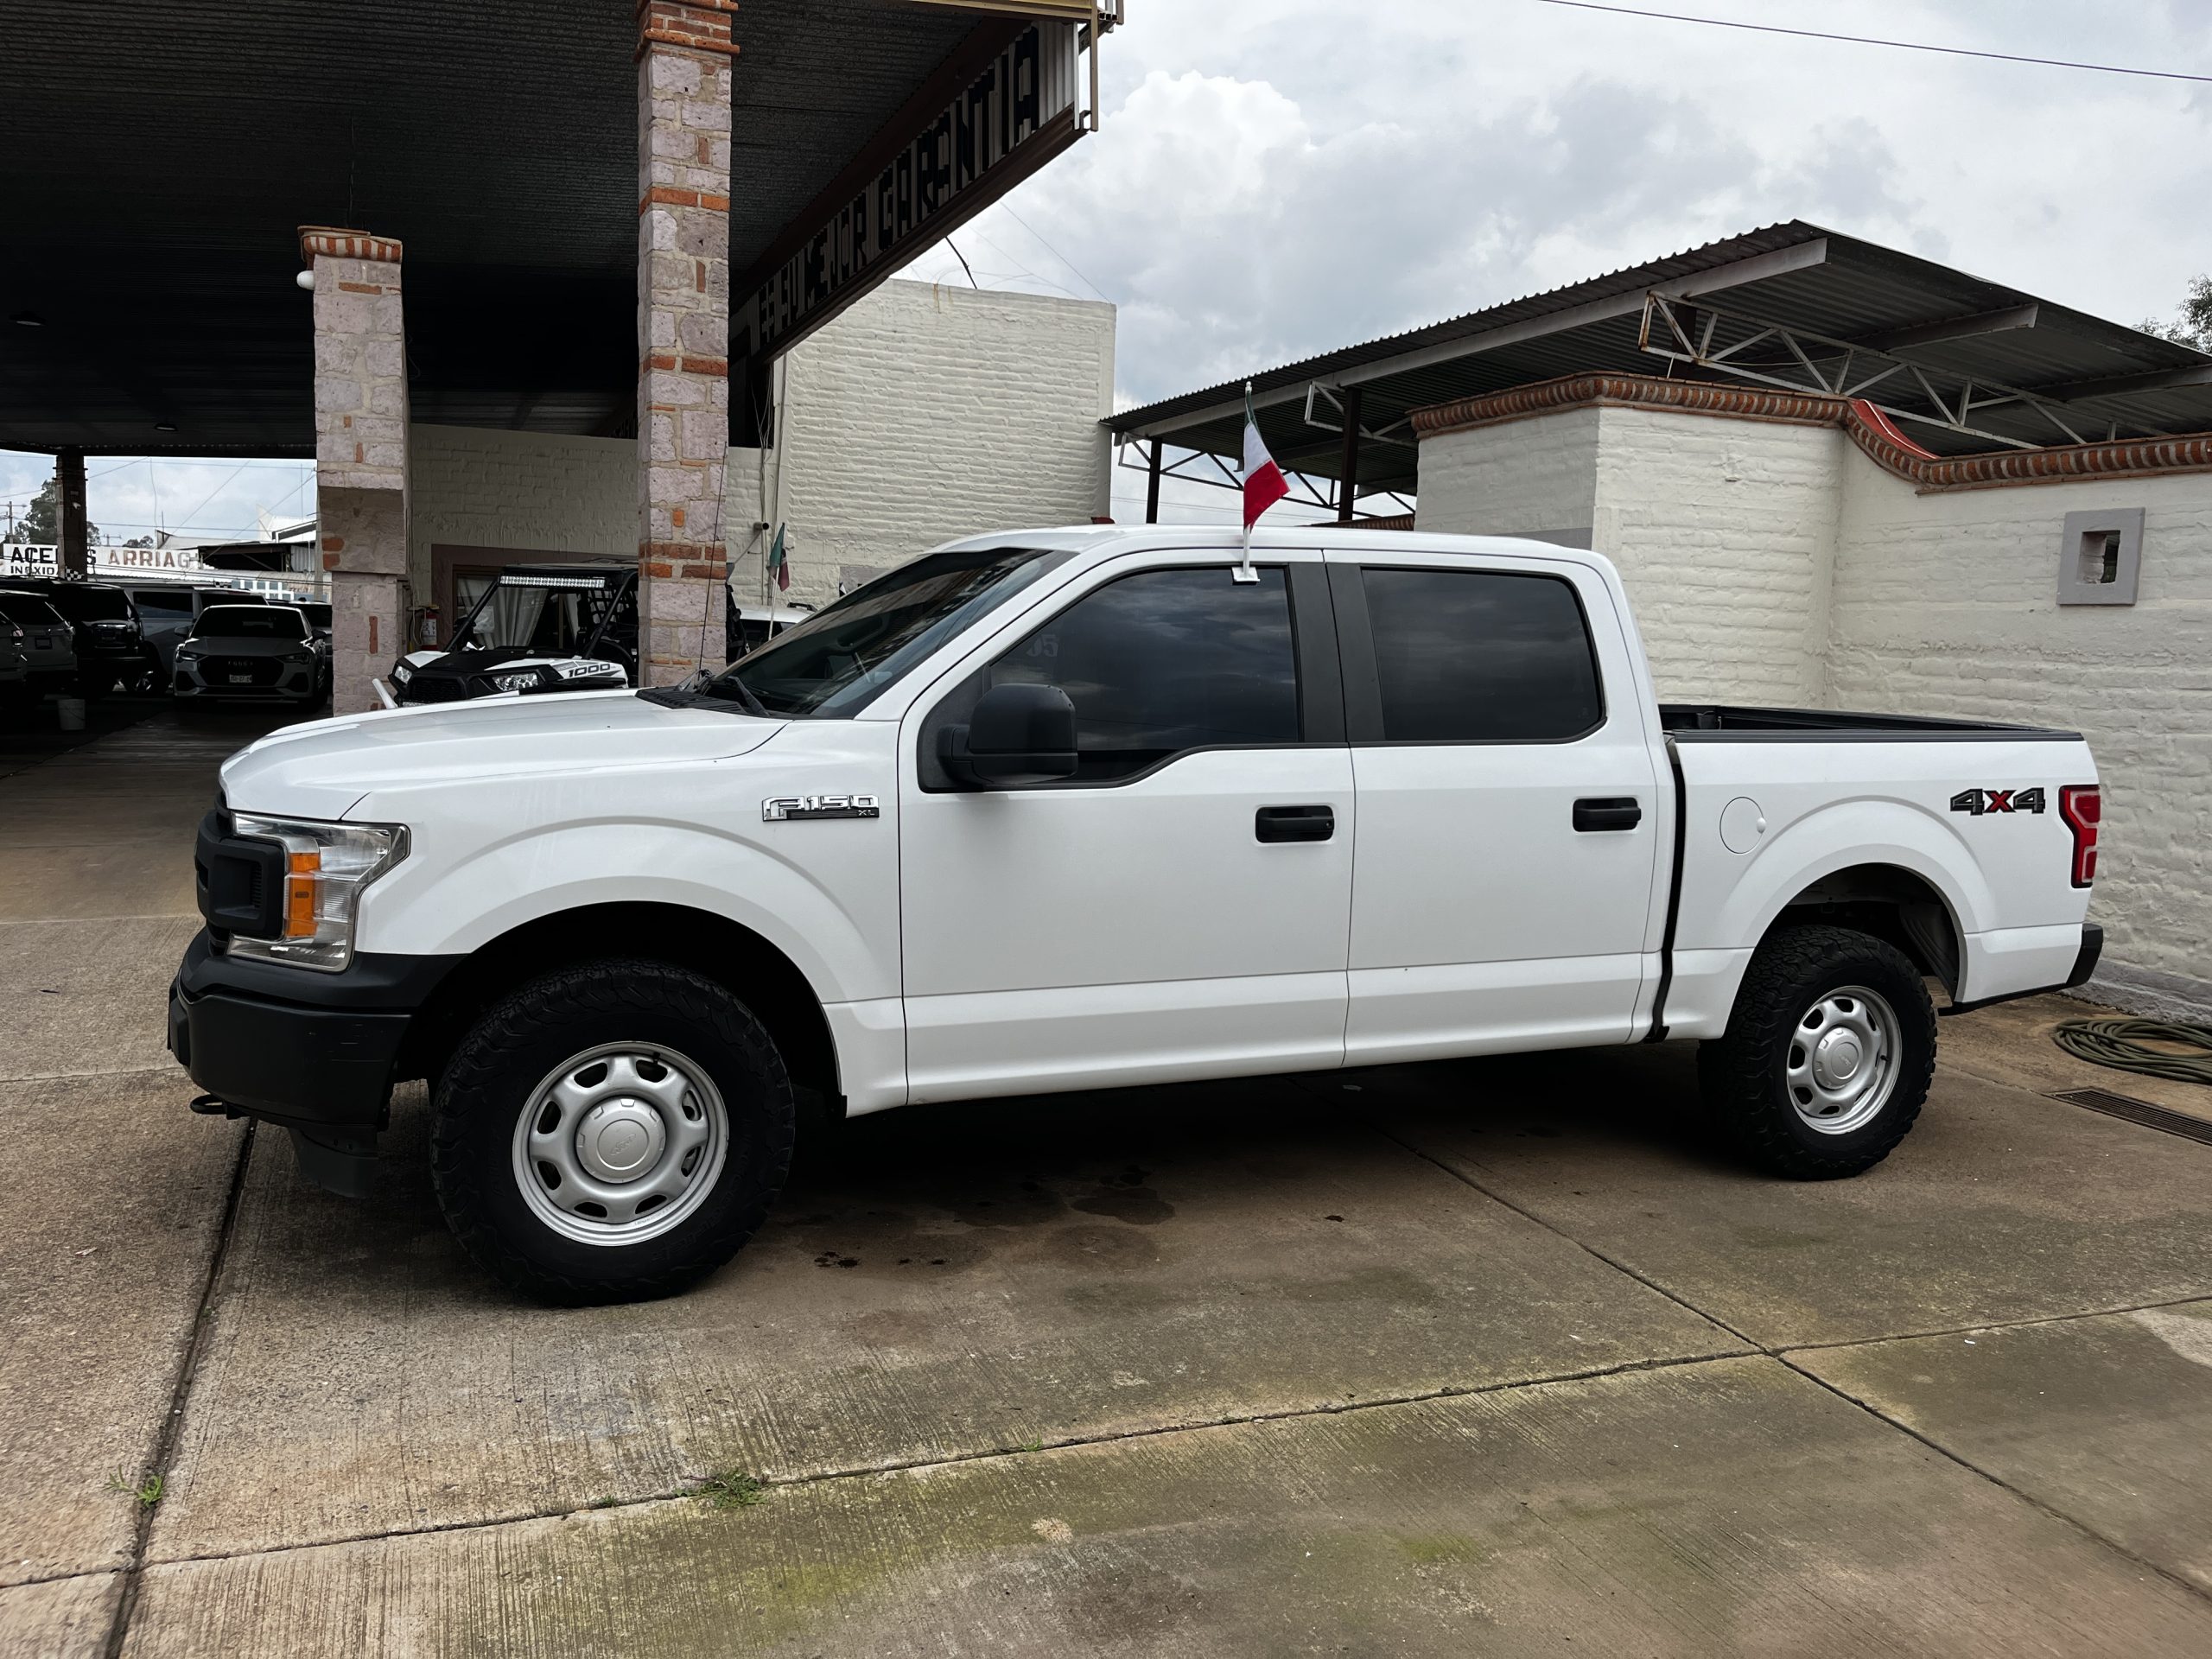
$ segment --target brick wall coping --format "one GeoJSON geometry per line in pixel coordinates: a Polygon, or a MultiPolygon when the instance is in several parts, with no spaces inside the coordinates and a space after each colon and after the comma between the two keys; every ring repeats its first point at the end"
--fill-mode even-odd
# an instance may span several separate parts
{"type": "Polygon", "coordinates": [[[396,264],[402,263],[403,244],[397,239],[380,237],[359,230],[319,226],[303,226],[297,227],[303,264],[310,267],[317,256],[396,264]]]}
{"type": "Polygon", "coordinates": [[[1624,407],[1796,424],[1840,426],[1878,466],[1928,492],[2212,470],[2212,432],[1950,457],[1939,457],[1910,442],[1888,417],[1863,401],[1820,394],[1609,373],[1571,376],[1414,410],[1409,418],[1420,439],[1560,411],[1591,407],[1624,407]]]}

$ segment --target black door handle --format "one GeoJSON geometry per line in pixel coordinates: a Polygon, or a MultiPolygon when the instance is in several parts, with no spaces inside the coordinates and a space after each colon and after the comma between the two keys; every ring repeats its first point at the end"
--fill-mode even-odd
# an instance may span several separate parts
{"type": "Polygon", "coordinates": [[[1332,808],[1325,804],[1262,807],[1255,814],[1255,838],[1262,842],[1295,842],[1327,841],[1333,836],[1334,817],[1332,808]]]}
{"type": "Polygon", "coordinates": [[[1632,830],[1640,823],[1642,814],[1640,804],[1633,798],[1589,798],[1575,801],[1573,810],[1573,827],[1579,832],[1623,830],[1632,830]]]}

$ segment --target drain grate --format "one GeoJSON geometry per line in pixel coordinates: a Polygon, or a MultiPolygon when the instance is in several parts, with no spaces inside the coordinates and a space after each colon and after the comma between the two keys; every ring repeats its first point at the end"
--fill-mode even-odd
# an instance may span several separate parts
{"type": "Polygon", "coordinates": [[[2212,1122],[2131,1097],[2095,1088],[2056,1092],[2051,1097],[2144,1126],[2212,1145],[2212,1122]]]}

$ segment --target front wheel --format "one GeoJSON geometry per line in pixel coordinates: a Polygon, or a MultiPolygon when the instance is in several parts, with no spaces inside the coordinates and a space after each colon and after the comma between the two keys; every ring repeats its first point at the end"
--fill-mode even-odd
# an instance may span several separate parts
{"type": "Polygon", "coordinates": [[[789,1170],[795,1124],[791,1087],[772,1040],[742,1003],[711,980],[664,963],[606,960],[563,970],[524,986],[493,1008],[461,1043],[438,1085],[434,1102],[433,1179],[442,1211],[460,1241],[479,1264],[512,1287],[550,1301],[575,1304],[645,1300],[681,1289],[730,1259],[760,1225],[789,1170]]]}
{"type": "Polygon", "coordinates": [[[1871,935],[1837,926],[1809,925],[1779,930],[1760,945],[1745,973],[1726,1033],[1700,1049],[1700,1072],[1706,1104],[1717,1124],[1758,1166],[1794,1179],[1817,1179],[1857,1175],[1885,1158],[1912,1127],[1933,1079],[1936,1015],[1918,971],[1897,948],[1871,935]]]}

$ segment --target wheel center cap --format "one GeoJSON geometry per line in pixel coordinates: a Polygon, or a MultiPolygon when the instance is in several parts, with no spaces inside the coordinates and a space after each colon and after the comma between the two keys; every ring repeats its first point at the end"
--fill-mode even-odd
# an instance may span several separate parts
{"type": "Polygon", "coordinates": [[[1814,1067],[1817,1078],[1824,1087],[1835,1088],[1848,1083],[1857,1073],[1864,1054],[1857,1034],[1843,1030],[1833,1030],[1821,1038],[1816,1046],[1814,1067]]]}
{"type": "Polygon", "coordinates": [[[577,1160],[596,1179],[616,1184],[634,1180],[654,1166],[666,1147],[666,1130],[659,1114],[649,1104],[633,1098],[623,1097],[600,1103],[586,1114],[576,1132],[577,1160]]]}

